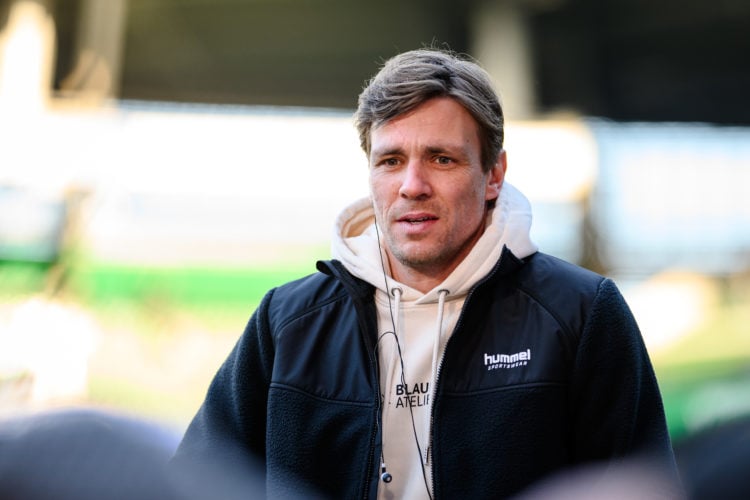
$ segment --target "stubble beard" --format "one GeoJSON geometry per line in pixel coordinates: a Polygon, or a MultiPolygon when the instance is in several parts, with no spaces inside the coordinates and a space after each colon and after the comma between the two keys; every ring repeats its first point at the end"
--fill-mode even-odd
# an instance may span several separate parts
{"type": "Polygon", "coordinates": [[[387,253],[402,266],[425,276],[435,277],[446,276],[461,262],[457,262],[457,257],[463,253],[467,256],[484,231],[484,224],[481,224],[472,235],[460,244],[453,247],[445,247],[442,240],[427,248],[408,249],[409,244],[400,244],[390,235],[385,236],[387,253]]]}
{"type": "MultiPolygon", "coordinates": [[[[484,232],[486,228],[489,207],[485,204],[484,212],[477,227],[467,238],[460,242],[456,242],[450,247],[444,246],[445,242],[442,238],[434,244],[418,248],[409,248],[412,243],[418,243],[418,241],[409,241],[407,237],[404,241],[399,241],[397,236],[392,232],[392,228],[382,221],[379,215],[379,207],[375,203],[376,224],[383,229],[383,236],[386,253],[390,261],[391,275],[394,276],[394,258],[402,267],[417,273],[434,278],[446,277],[461,263],[456,261],[459,255],[463,254],[462,260],[466,257],[484,232]]],[[[434,206],[428,211],[440,213],[434,206]]]]}

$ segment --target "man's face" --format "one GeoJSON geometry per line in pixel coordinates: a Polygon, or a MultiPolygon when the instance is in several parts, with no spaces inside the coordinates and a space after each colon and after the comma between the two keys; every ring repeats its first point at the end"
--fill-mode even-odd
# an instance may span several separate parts
{"type": "Polygon", "coordinates": [[[482,172],[480,140],[477,123],[464,107],[451,98],[442,97],[428,100],[411,112],[372,128],[369,176],[377,223],[381,229],[395,278],[417,274],[432,277],[440,282],[465,258],[484,230],[487,201],[498,197],[505,170],[505,155],[501,154],[495,167],[488,173],[482,172]]]}

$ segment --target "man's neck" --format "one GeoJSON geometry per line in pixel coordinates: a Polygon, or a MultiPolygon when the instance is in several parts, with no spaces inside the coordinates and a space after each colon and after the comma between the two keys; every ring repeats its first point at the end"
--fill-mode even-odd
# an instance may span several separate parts
{"type": "Polygon", "coordinates": [[[395,280],[419,291],[424,294],[435,288],[449,276],[456,266],[448,268],[442,267],[438,269],[416,269],[412,267],[404,266],[397,262],[391,264],[391,275],[395,280]]]}

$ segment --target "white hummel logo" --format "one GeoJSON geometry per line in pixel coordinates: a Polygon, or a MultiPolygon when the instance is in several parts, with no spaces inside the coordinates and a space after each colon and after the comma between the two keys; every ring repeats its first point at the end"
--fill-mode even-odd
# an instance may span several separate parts
{"type": "Polygon", "coordinates": [[[487,368],[487,370],[515,368],[521,366],[526,366],[531,359],[531,350],[527,349],[526,351],[522,351],[514,354],[496,354],[492,355],[485,353],[484,356],[484,364],[487,368]]]}

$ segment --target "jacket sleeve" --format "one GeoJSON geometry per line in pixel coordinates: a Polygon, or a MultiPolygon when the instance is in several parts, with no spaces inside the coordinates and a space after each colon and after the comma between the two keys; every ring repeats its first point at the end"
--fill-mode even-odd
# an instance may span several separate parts
{"type": "Polygon", "coordinates": [[[665,468],[665,474],[677,473],[662,401],[654,371],[636,321],[614,282],[603,278],[587,315],[578,346],[570,385],[573,432],[572,448],[575,462],[609,461],[636,456],[656,461],[665,468]]]}
{"type": "Polygon", "coordinates": [[[264,474],[267,397],[273,363],[273,345],[268,320],[268,309],[273,294],[272,290],[266,295],[248,323],[244,332],[212,380],[205,399],[186,431],[172,460],[173,465],[201,473],[222,474],[222,482],[232,473],[240,476],[262,478],[264,474]]]}

